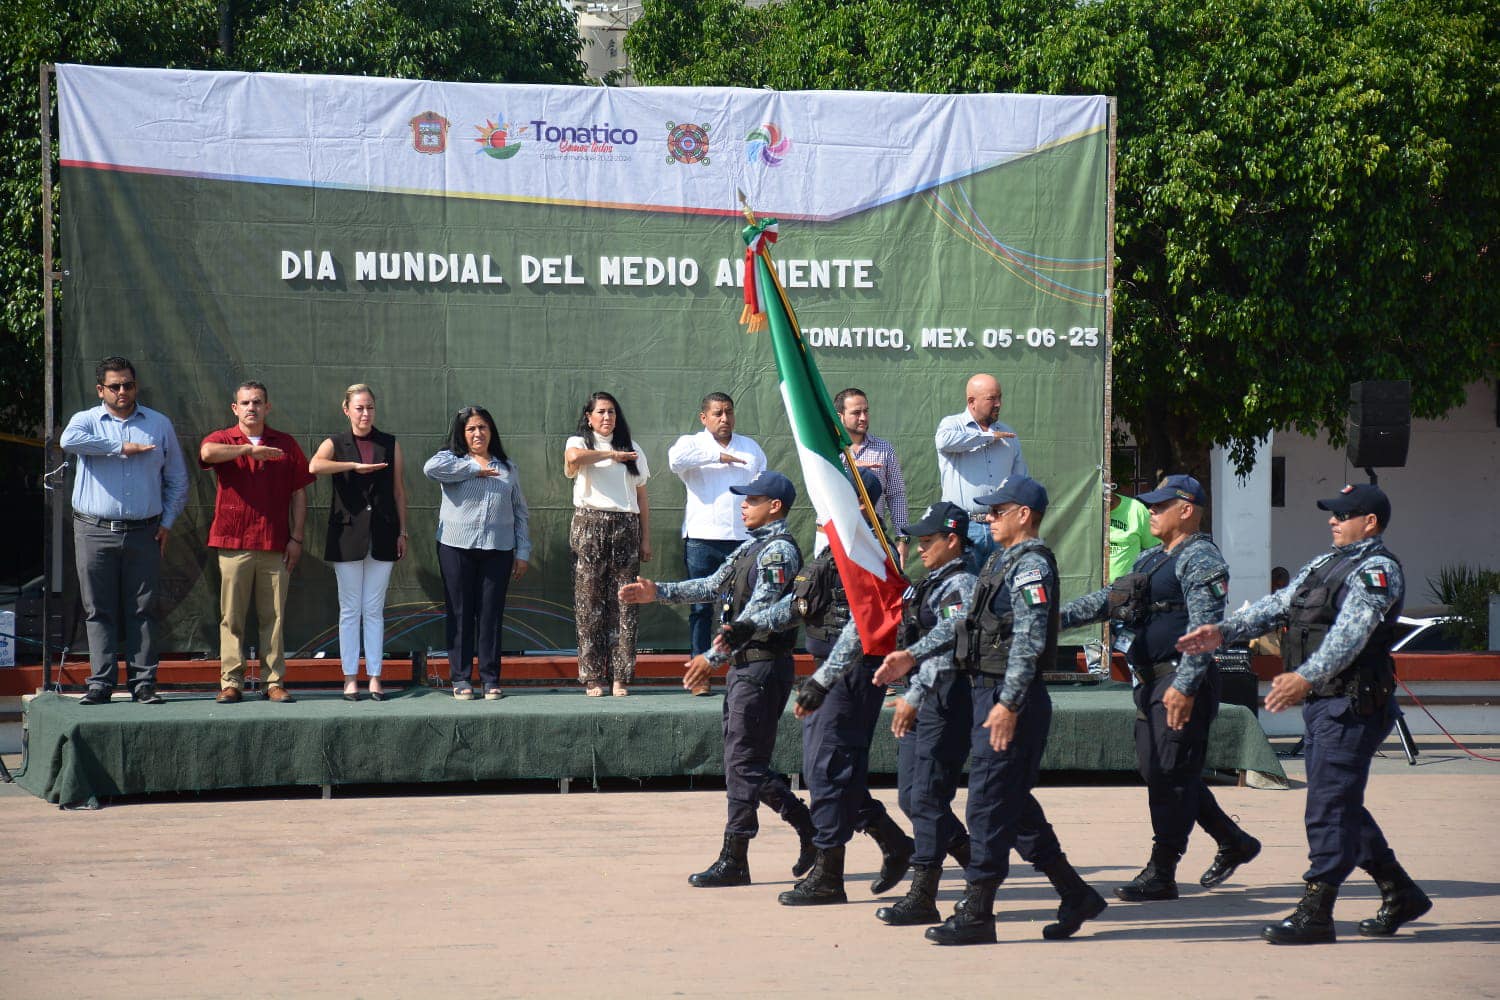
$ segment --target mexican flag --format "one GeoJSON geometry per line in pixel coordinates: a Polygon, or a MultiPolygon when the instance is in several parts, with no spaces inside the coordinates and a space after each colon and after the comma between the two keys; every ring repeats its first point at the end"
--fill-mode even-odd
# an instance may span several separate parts
{"type": "Polygon", "coordinates": [[[908,584],[862,512],[869,500],[841,465],[841,454],[852,443],[836,412],[819,371],[800,334],[793,311],[771,265],[767,247],[776,237],[776,220],[762,220],[746,227],[745,320],[752,330],[768,328],[777,365],[782,396],[797,447],[805,485],[834,557],[866,655],[884,655],[894,650],[902,609],[902,596],[908,584]]]}

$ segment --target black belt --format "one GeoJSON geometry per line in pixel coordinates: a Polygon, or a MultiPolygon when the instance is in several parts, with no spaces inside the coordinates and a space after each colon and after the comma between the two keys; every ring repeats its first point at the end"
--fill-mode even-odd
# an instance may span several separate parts
{"type": "Polygon", "coordinates": [[[1139,667],[1133,664],[1129,667],[1136,675],[1143,685],[1152,685],[1158,680],[1175,671],[1179,665],[1181,659],[1171,659],[1157,662],[1144,667],[1139,667]]]}
{"type": "Polygon", "coordinates": [[[1004,685],[1005,675],[994,675],[988,674],[974,673],[969,675],[971,686],[976,688],[985,689],[990,689],[1004,685]]]}
{"type": "Polygon", "coordinates": [[[102,518],[76,511],[72,514],[75,520],[92,526],[101,527],[115,533],[122,533],[143,528],[159,526],[161,519],[160,515],[138,520],[102,518]]]}

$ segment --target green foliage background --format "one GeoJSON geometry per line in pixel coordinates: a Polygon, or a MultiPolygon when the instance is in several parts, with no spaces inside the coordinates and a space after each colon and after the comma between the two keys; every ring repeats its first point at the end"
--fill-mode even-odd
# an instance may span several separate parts
{"type": "Polygon", "coordinates": [[[1350,381],[1410,378],[1415,416],[1438,417],[1462,401],[1465,385],[1500,374],[1500,282],[1495,263],[1500,222],[1500,25],[1492,0],[950,0],[941,4],[888,0],[792,0],[750,10],[735,0],[650,0],[625,45],[641,83],[949,92],[1102,93],[1119,100],[1113,405],[1145,447],[1145,470],[1177,470],[1211,444],[1227,445],[1246,464],[1256,441],[1274,429],[1323,430],[1341,444],[1350,381]]]}
{"type": "MultiPolygon", "coordinates": [[[[74,62],[100,65],[384,76],[455,81],[566,83],[586,82],[573,14],[554,0],[237,0],[232,4],[234,27],[229,54],[220,47],[221,3],[213,0],[0,0],[0,155],[5,158],[0,180],[0,302],[5,335],[0,356],[0,431],[33,434],[43,425],[41,172],[39,70],[41,63],[74,62]]],[[[57,189],[56,210],[65,211],[66,190],[57,189]]],[[[50,157],[57,157],[55,133],[50,157]]]]}

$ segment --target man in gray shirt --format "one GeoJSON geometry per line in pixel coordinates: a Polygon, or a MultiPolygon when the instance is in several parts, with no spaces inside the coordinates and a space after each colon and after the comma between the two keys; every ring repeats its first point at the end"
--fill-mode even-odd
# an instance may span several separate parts
{"type": "Polygon", "coordinates": [[[116,643],[122,625],[128,682],[134,701],[146,704],[163,703],[156,691],[157,658],[155,601],[167,535],[186,502],[188,474],[172,424],[165,416],[137,403],[138,380],[131,361],[119,356],[104,358],[96,367],[96,389],[101,405],[73,414],[58,443],[78,463],[72,498],[76,560],[92,669],[81,705],[107,704],[118,678],[116,643]]]}
{"type": "Polygon", "coordinates": [[[966,386],[966,410],[942,419],[935,434],[942,499],[963,508],[971,517],[969,536],[971,542],[966,555],[970,570],[977,573],[994,548],[987,526],[988,511],[976,498],[993,492],[1008,476],[1028,477],[1029,472],[1016,432],[998,420],[1002,397],[1000,385],[993,375],[980,373],[970,378],[966,386]]]}

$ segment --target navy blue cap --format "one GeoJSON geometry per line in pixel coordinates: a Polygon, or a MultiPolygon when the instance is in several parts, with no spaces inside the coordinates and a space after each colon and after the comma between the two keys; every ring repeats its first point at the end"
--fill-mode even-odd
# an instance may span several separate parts
{"type": "Polygon", "coordinates": [[[1190,475],[1174,474],[1164,478],[1156,489],[1135,497],[1139,502],[1149,505],[1169,500],[1178,499],[1205,506],[1207,499],[1207,495],[1199,481],[1190,475]]]}
{"type": "Polygon", "coordinates": [[[878,503],[883,494],[883,487],[877,475],[868,468],[859,468],[859,475],[872,506],[878,503]]]}
{"type": "Polygon", "coordinates": [[[1349,513],[1357,515],[1374,514],[1377,518],[1378,525],[1382,527],[1390,520],[1391,510],[1389,499],[1379,487],[1373,484],[1345,485],[1337,497],[1317,501],[1317,508],[1335,513],[1349,513]]]}
{"type": "Polygon", "coordinates": [[[796,491],[791,481],[786,477],[778,472],[768,470],[763,472],[750,482],[741,486],[731,486],[730,491],[735,494],[745,496],[763,496],[781,501],[783,510],[789,509],[796,498],[796,491]]]}
{"type": "Polygon", "coordinates": [[[1045,513],[1049,502],[1048,494],[1044,486],[1035,480],[1024,476],[1008,476],[1000,483],[995,492],[976,498],[976,503],[985,506],[993,506],[1008,502],[1012,502],[1029,508],[1040,514],[1045,513]]]}
{"type": "Polygon", "coordinates": [[[937,534],[955,533],[966,540],[970,518],[964,509],[952,503],[943,501],[926,508],[920,519],[907,525],[899,533],[911,537],[920,537],[937,534]]]}

